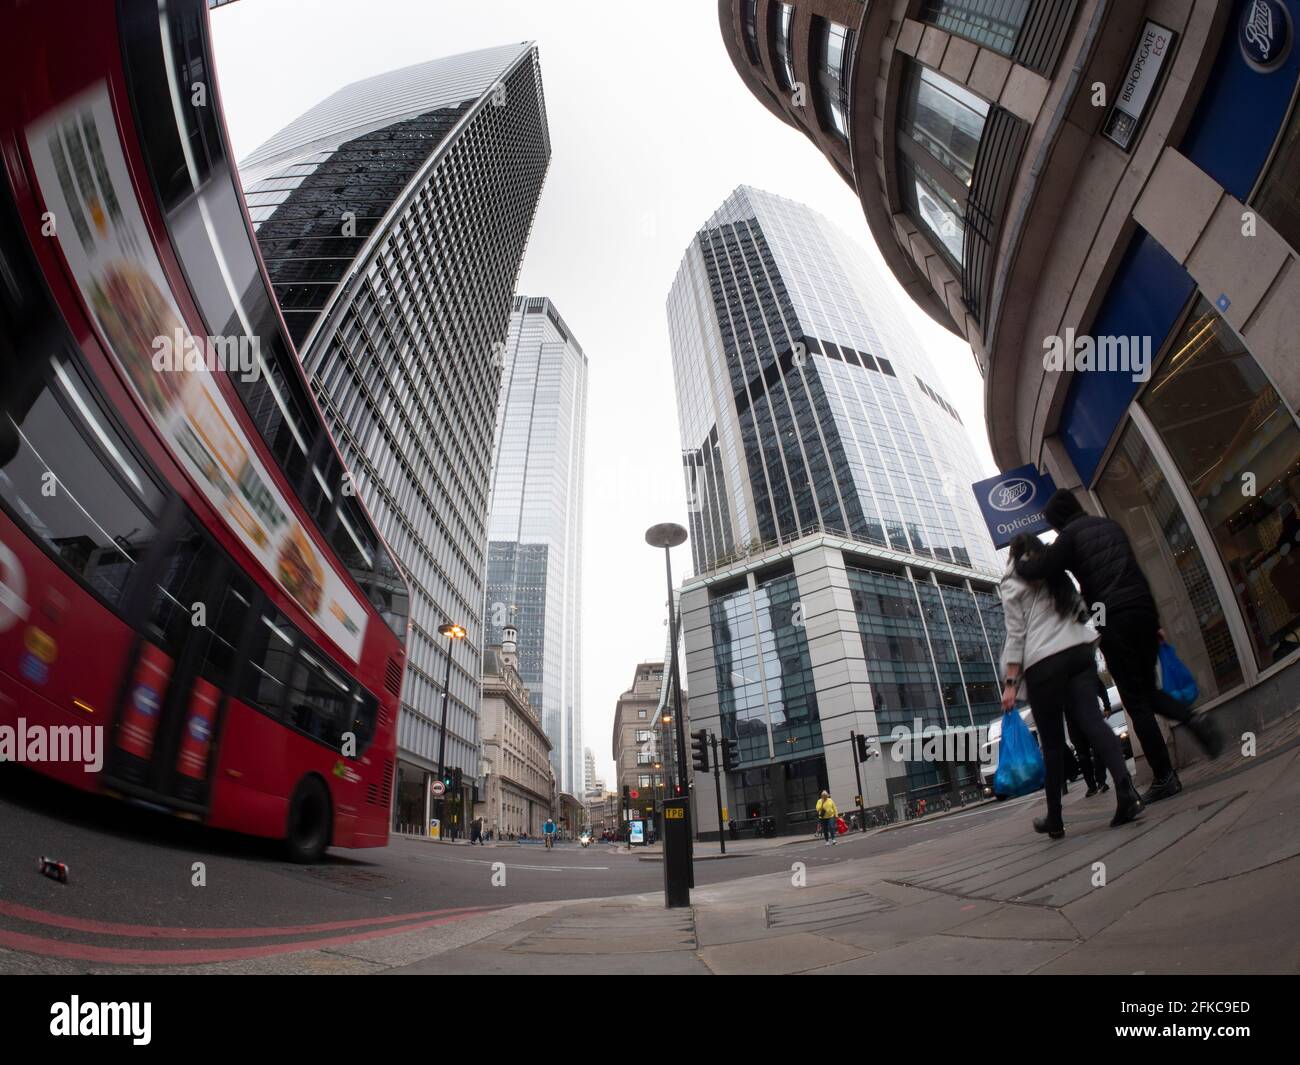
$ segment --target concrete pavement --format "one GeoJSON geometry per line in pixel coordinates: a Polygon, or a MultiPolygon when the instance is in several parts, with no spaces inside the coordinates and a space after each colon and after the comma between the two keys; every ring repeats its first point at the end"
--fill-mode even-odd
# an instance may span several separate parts
{"type": "Polygon", "coordinates": [[[1086,799],[1077,787],[1065,802],[1066,838],[1056,842],[1033,833],[1030,822],[1042,809],[1041,796],[1006,818],[970,817],[970,829],[941,842],[930,840],[870,858],[814,866],[795,860],[789,873],[769,874],[696,889],[690,910],[665,910],[660,893],[553,906],[464,945],[388,971],[411,973],[587,973],[640,972],[660,974],[803,973],[1215,973],[1300,971],[1300,913],[1294,890],[1300,863],[1300,714],[1269,733],[1267,747],[1248,758],[1232,750],[1216,762],[1187,769],[1182,794],[1153,805],[1137,823],[1110,829],[1111,795],[1086,799]]]}

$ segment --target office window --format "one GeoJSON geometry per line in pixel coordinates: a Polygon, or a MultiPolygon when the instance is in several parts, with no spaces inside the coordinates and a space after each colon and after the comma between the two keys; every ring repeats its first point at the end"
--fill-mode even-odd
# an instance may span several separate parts
{"type": "Polygon", "coordinates": [[[926,171],[916,166],[908,156],[899,155],[899,183],[900,195],[912,218],[927,230],[939,249],[945,253],[956,270],[961,271],[964,253],[965,227],[962,205],[926,171]]]}
{"type": "Polygon", "coordinates": [[[816,104],[823,126],[847,143],[849,137],[850,113],[849,98],[849,67],[851,59],[853,34],[847,27],[818,17],[813,23],[813,34],[817,50],[817,69],[816,104]]]}
{"type": "Polygon", "coordinates": [[[1300,108],[1295,108],[1292,113],[1262,185],[1253,204],[1264,217],[1294,249],[1300,250],[1300,108]]]}
{"type": "Polygon", "coordinates": [[[793,57],[793,34],[794,6],[788,3],[773,3],[770,8],[771,33],[778,61],[776,65],[779,80],[784,89],[791,91],[795,88],[796,78],[793,57]]]}
{"type": "Polygon", "coordinates": [[[761,65],[761,58],[759,50],[757,21],[758,17],[757,12],[758,0],[744,0],[743,21],[744,35],[746,47],[751,63],[755,65],[761,65]]]}
{"type": "Polygon", "coordinates": [[[923,21],[1008,56],[1013,54],[1020,31],[1026,20],[1031,0],[927,0],[919,17],[923,21]]]}
{"type": "Polygon", "coordinates": [[[932,70],[913,63],[900,99],[899,128],[968,189],[971,183],[980,141],[990,105],[956,83],[932,70]]]}

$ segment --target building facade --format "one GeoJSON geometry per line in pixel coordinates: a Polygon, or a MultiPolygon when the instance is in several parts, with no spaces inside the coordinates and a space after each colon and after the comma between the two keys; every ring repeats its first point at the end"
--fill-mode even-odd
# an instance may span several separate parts
{"type": "Polygon", "coordinates": [[[550,743],[518,669],[518,656],[514,630],[506,626],[502,644],[486,648],[484,654],[482,708],[484,783],[480,800],[474,804],[475,816],[483,819],[484,831],[491,830],[499,837],[539,836],[552,807],[550,756],[550,743]]]}
{"type": "Polygon", "coordinates": [[[618,698],[612,732],[612,753],[615,763],[615,790],[621,795],[624,787],[637,794],[632,805],[647,810],[658,800],[665,782],[662,733],[659,713],[666,676],[663,662],[642,662],[636,668],[632,685],[618,698]]]}
{"type": "MultiPolygon", "coordinates": [[[[779,44],[765,32],[776,2],[720,2],[724,40],[740,75],[769,110],[808,133],[855,188],[884,258],[909,293],[938,320],[970,342],[983,373],[990,442],[1002,470],[1032,462],[1085,504],[1125,525],[1153,587],[1167,632],[1198,680],[1200,707],[1222,716],[1229,730],[1258,729],[1294,710],[1300,695],[1300,400],[1300,146],[1300,49],[1295,48],[1298,0],[1020,0],[901,0],[870,4],[801,0],[792,6],[795,78],[813,77],[808,61],[829,20],[844,28],[845,137],[824,138],[816,115],[777,90],[779,44]]],[[[1174,735],[1178,757],[1196,757],[1196,747],[1174,735]]]]}
{"type": "Polygon", "coordinates": [[[489,629],[497,632],[507,623],[518,630],[520,669],[552,743],[552,757],[561,790],[581,795],[585,785],[581,738],[581,580],[587,372],[587,357],[550,299],[517,296],[504,349],[502,387],[498,408],[488,540],[487,596],[489,629]]]}
{"type": "Polygon", "coordinates": [[[483,655],[487,526],[494,431],[500,388],[500,351],[508,332],[514,285],[549,161],[550,145],[536,47],[525,43],[424,63],[349,85],[301,116],[249,156],[240,167],[250,214],[289,329],[352,479],[340,485],[337,471],[318,471],[322,494],[354,493],[362,497],[412,587],[411,616],[401,718],[394,823],[419,823],[440,758],[462,770],[465,792],[454,799],[466,809],[479,767],[479,673],[483,655]],[[452,663],[445,746],[439,741],[448,655],[452,663]],[[448,641],[437,632],[444,622],[464,626],[466,638],[448,641]]]}
{"type": "MultiPolygon", "coordinates": [[[[953,766],[895,759],[894,728],[976,728],[1000,713],[997,663],[1002,641],[998,562],[968,486],[982,476],[959,416],[867,254],[808,207],[745,187],[728,199],[689,247],[667,301],[696,575],[682,586],[681,603],[692,725],[738,742],[741,771],[728,779],[728,820],[775,817],[782,828],[810,819],[818,792],[829,787],[844,806],[857,792],[849,739],[853,732],[885,744],[884,757],[865,766],[865,806],[975,781],[974,753],[953,766]]],[[[712,775],[696,779],[697,818],[704,829],[717,828],[712,775]]]]}

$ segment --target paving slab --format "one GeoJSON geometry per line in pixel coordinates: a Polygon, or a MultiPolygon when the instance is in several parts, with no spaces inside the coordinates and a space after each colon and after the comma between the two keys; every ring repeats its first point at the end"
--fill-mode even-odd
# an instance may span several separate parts
{"type": "Polygon", "coordinates": [[[869,952],[863,948],[838,942],[813,933],[792,933],[772,939],[710,947],[699,951],[699,956],[712,972],[718,975],[781,975],[797,973],[865,956],[869,952]]]}
{"type": "Polygon", "coordinates": [[[1300,874],[1300,857],[1243,876],[1176,891],[1164,892],[1147,899],[1065,955],[1042,965],[1042,973],[1294,973],[1300,970],[1300,907],[1296,900],[1296,884],[1300,874]]]}
{"type": "Polygon", "coordinates": [[[895,975],[969,974],[1022,974],[1032,972],[1071,949],[1073,944],[1059,941],[998,940],[950,935],[928,935],[888,950],[810,971],[812,975],[890,974],[895,975]]]}
{"type": "Polygon", "coordinates": [[[998,903],[986,900],[972,900],[949,896],[940,897],[905,907],[897,907],[820,930],[820,934],[844,943],[878,951],[891,949],[909,941],[963,926],[968,922],[993,913],[998,907],[998,903]]]}
{"type": "Polygon", "coordinates": [[[991,912],[959,926],[959,935],[975,938],[1079,941],[1079,933],[1060,910],[1042,906],[1018,904],[1004,904],[991,912]]]}

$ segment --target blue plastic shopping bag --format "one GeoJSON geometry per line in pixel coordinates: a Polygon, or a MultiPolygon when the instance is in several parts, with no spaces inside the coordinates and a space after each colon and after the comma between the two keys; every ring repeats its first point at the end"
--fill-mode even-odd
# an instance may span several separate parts
{"type": "Polygon", "coordinates": [[[1159,662],[1161,677],[1161,689],[1179,703],[1190,704],[1195,701],[1198,695],[1198,686],[1192,674],[1178,656],[1173,646],[1168,643],[1161,643],[1159,647],[1159,662]]]}
{"type": "Polygon", "coordinates": [[[997,768],[994,778],[994,791],[997,796],[1014,797],[1026,795],[1041,789],[1044,783],[1044,762],[1038,744],[1016,709],[1012,709],[1003,714],[997,768]]]}

